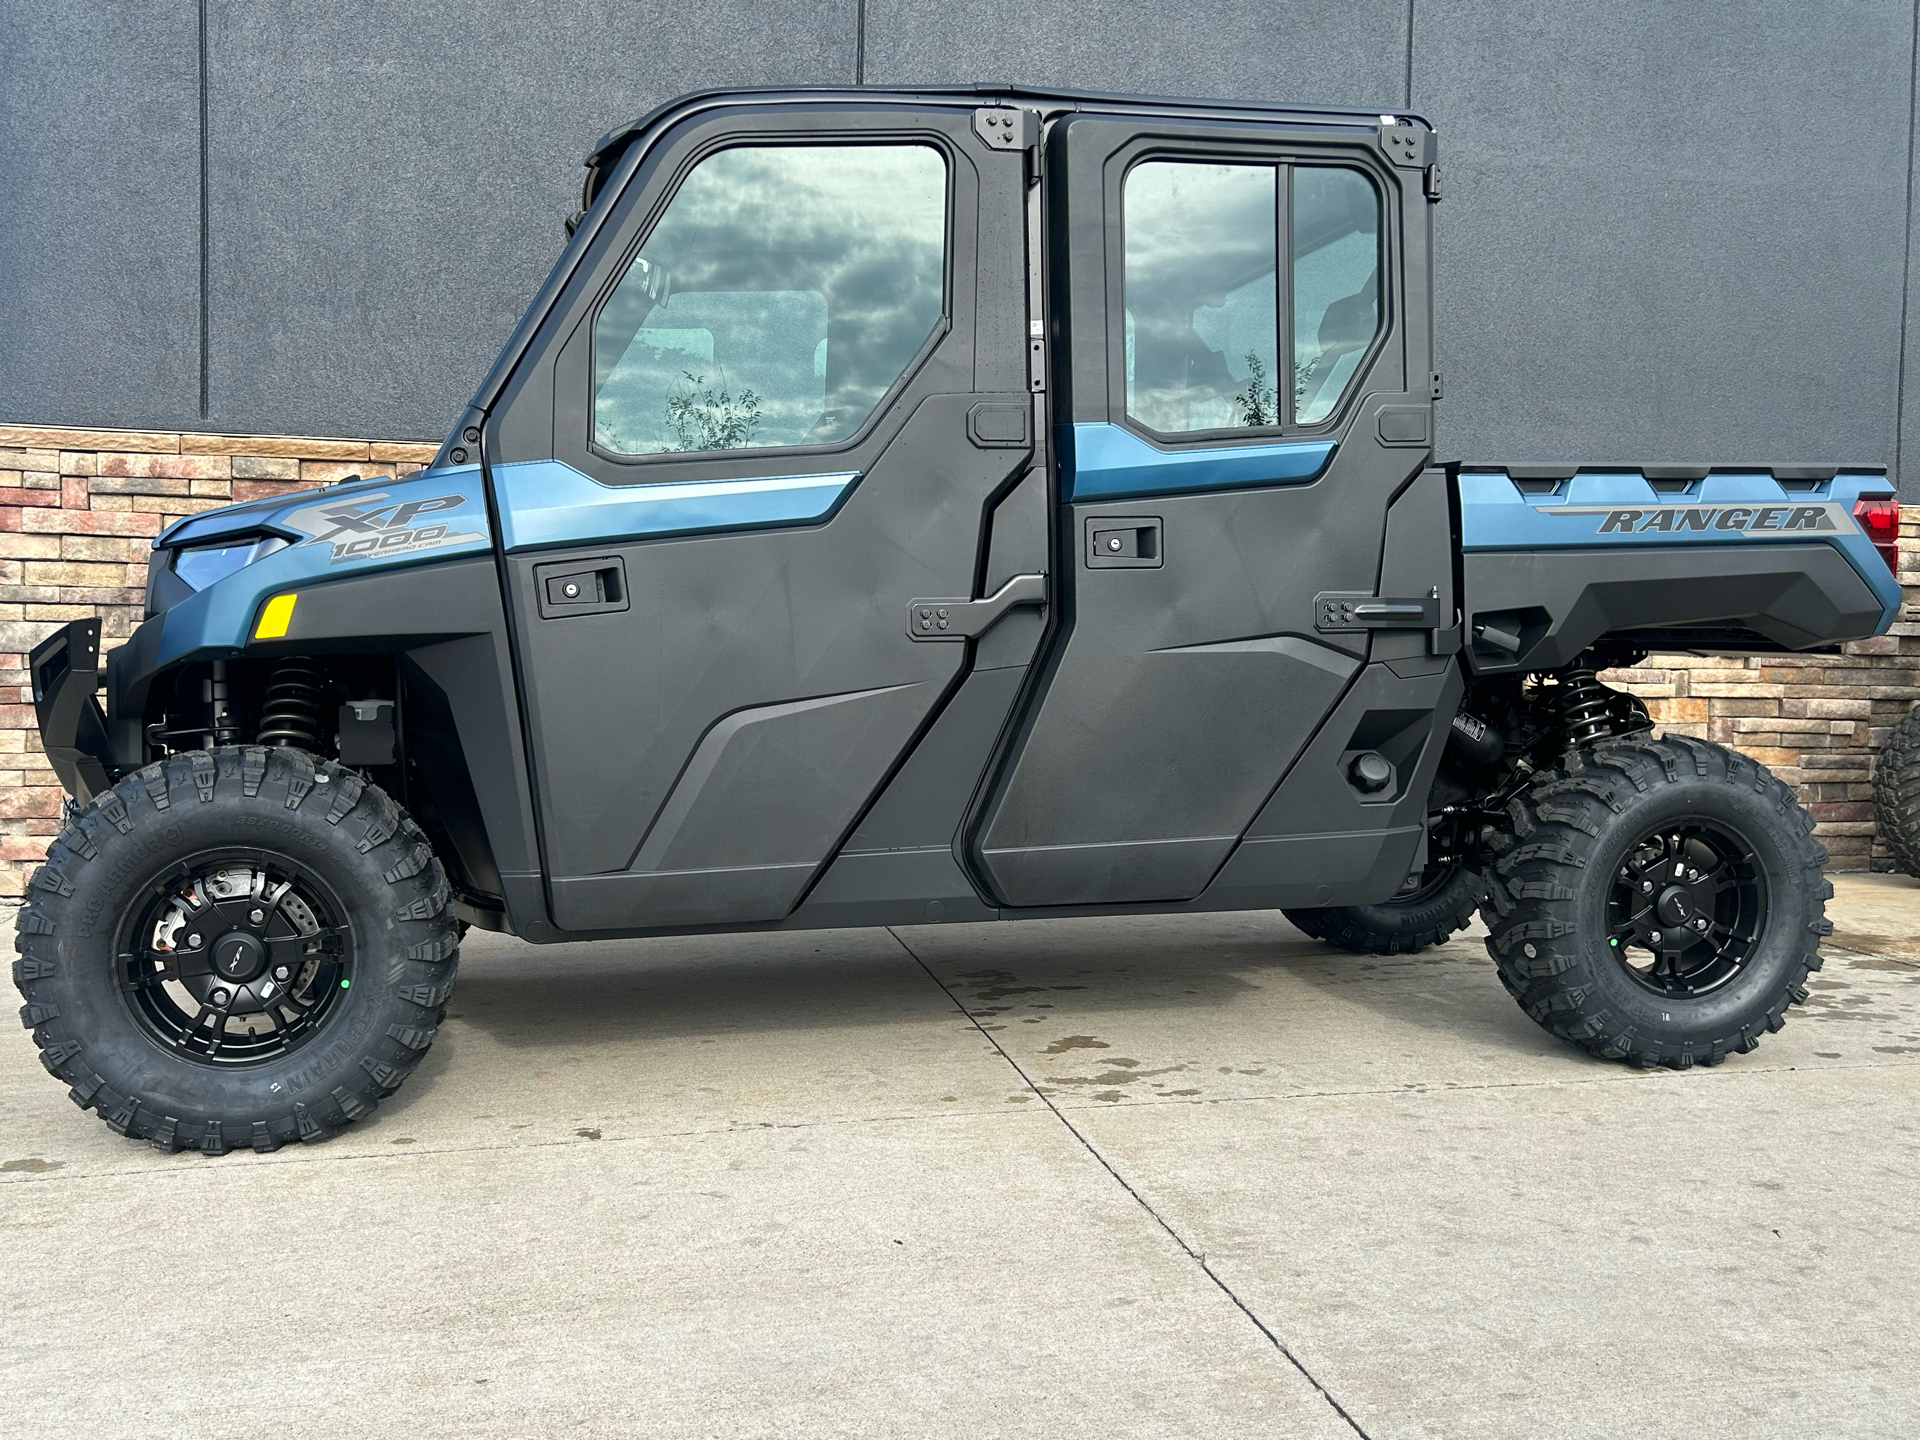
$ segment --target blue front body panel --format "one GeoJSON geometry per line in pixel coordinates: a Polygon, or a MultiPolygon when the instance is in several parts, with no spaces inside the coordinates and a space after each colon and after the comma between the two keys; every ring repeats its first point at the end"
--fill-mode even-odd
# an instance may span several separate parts
{"type": "Polygon", "coordinates": [[[1891,498],[1894,490],[1884,473],[1840,473],[1828,480],[1787,486],[1766,472],[1711,474],[1690,483],[1684,491],[1659,491],[1640,473],[1582,472],[1558,483],[1551,493],[1527,494],[1503,471],[1477,470],[1458,474],[1462,548],[1468,552],[1611,548],[1645,545],[1679,547],[1824,542],[1838,548],[1883,606],[1882,632],[1893,622],[1901,602],[1900,586],[1851,512],[1860,498],[1891,498]]]}
{"type": "MultiPolygon", "coordinates": [[[[245,645],[261,606],[273,595],[349,575],[437,561],[490,550],[493,541],[477,464],[426,470],[399,480],[374,480],[209,511],[174,523],[155,541],[156,547],[211,544],[224,538],[266,532],[290,539],[289,546],[247,565],[175,605],[166,614],[156,663],[167,664],[194,654],[237,650],[245,645]]],[[[493,471],[504,548],[507,552],[652,537],[815,523],[827,517],[860,477],[855,472],[631,486],[606,486],[562,462],[549,460],[503,464],[493,471]]]]}
{"type": "Polygon", "coordinates": [[[177,522],[156,539],[155,546],[209,543],[227,536],[265,530],[293,542],[175,604],[165,612],[156,663],[164,665],[200,652],[237,650],[245,645],[261,606],[271,596],[320,582],[489,551],[492,541],[478,465],[425,470],[396,480],[378,479],[207,512],[177,522]]]}
{"type": "Polygon", "coordinates": [[[1060,426],[1063,498],[1072,501],[1199,492],[1224,489],[1307,483],[1322,474],[1336,449],[1333,440],[1322,440],[1162,450],[1117,424],[1101,422],[1060,426]]]}

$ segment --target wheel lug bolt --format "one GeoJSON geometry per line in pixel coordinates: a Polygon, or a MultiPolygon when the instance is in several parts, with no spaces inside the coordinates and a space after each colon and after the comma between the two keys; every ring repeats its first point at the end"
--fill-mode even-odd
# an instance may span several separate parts
{"type": "Polygon", "coordinates": [[[259,924],[264,918],[264,913],[261,909],[255,908],[249,912],[249,917],[250,923],[259,924]]]}
{"type": "Polygon", "coordinates": [[[187,943],[190,948],[199,948],[203,942],[203,938],[199,933],[188,934],[187,943]]]}
{"type": "Polygon", "coordinates": [[[1687,878],[1690,882],[1700,880],[1700,872],[1696,869],[1689,869],[1687,873],[1687,878]]]}
{"type": "Polygon", "coordinates": [[[210,996],[211,1003],[217,1006],[223,1006],[227,1004],[230,998],[229,992],[223,989],[215,989],[210,996]]]}
{"type": "Polygon", "coordinates": [[[290,975],[289,967],[283,965],[275,968],[274,972],[274,977],[280,981],[286,981],[290,975]]]}
{"type": "Polygon", "coordinates": [[[1643,880],[1640,887],[1643,893],[1651,893],[1654,887],[1652,882],[1643,880]]]}
{"type": "Polygon", "coordinates": [[[1709,929],[1709,921],[1703,917],[1698,919],[1694,922],[1695,928],[1699,931],[1704,932],[1709,929]]]}
{"type": "Polygon", "coordinates": [[[1656,945],[1662,942],[1662,932],[1656,930],[1649,932],[1649,942],[1656,945]]]}

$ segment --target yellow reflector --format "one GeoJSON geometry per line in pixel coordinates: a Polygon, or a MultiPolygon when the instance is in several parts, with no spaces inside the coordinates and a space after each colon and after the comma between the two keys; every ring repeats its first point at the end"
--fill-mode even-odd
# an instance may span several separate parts
{"type": "Polygon", "coordinates": [[[293,592],[272,597],[263,608],[254,635],[255,639],[268,639],[283,638],[287,633],[297,597],[293,592]]]}

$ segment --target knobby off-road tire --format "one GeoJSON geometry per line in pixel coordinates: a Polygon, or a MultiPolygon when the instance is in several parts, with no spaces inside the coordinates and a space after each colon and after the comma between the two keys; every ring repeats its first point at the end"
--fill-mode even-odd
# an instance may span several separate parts
{"type": "Polygon", "coordinates": [[[1476,871],[1456,866],[1430,878],[1413,893],[1373,905],[1308,909],[1286,909],[1282,912],[1294,926],[1310,936],[1356,954],[1411,954],[1444,941],[1468,926],[1481,899],[1483,884],[1476,871]]]}
{"type": "Polygon", "coordinates": [[[1832,931],[1823,904],[1833,893],[1822,872],[1827,850],[1811,838],[1813,821],[1788,788],[1758,763],[1716,745],[1682,737],[1604,741],[1547,769],[1509,806],[1510,828],[1497,837],[1485,917],[1491,932],[1487,946],[1505,986],[1531,1018],[1553,1033],[1603,1058],[1683,1069],[1755,1049],[1762,1034],[1781,1029],[1788,1006],[1807,999],[1806,975],[1820,967],[1819,939],[1832,931]],[[1672,944],[1677,930],[1690,948],[1672,944]]]}
{"type": "Polygon", "coordinates": [[[1915,707],[1891,730],[1875,760],[1873,792],[1874,808],[1879,835],[1889,846],[1901,871],[1920,877],[1920,707],[1915,707]]]}
{"type": "Polygon", "coordinates": [[[423,834],[383,791],[337,765],[288,748],[225,747],[175,756],[142,769],[96,799],[56,837],[17,917],[14,975],[43,1065],[114,1131],[168,1149],[272,1151],[290,1140],[320,1141],[368,1112],[418,1066],[443,1018],[458,959],[447,881],[423,834]]]}

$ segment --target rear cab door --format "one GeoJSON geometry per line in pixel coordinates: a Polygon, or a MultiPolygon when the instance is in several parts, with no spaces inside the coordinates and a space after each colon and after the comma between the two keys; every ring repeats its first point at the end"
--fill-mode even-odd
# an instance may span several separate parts
{"type": "Polygon", "coordinates": [[[1061,620],[1042,676],[971,834],[970,861],[997,902],[1013,909],[1154,902],[1323,903],[1323,876],[1390,893],[1413,859],[1437,745],[1428,744],[1433,713],[1458,675],[1442,633],[1451,625],[1453,554],[1444,474],[1429,469],[1432,417],[1427,130],[1355,117],[1310,124],[1258,117],[1102,114],[1094,106],[1052,125],[1047,150],[1061,620]],[[1373,631],[1349,603],[1415,596],[1423,607],[1418,634],[1373,631]],[[1344,765],[1360,750],[1381,750],[1394,764],[1391,784],[1368,792],[1350,783],[1344,765]]]}
{"type": "MultiPolygon", "coordinates": [[[[631,153],[609,180],[612,204],[489,419],[486,455],[499,528],[552,920],[568,933],[776,923],[793,910],[974,665],[968,602],[991,592],[995,514],[1025,477],[1033,450],[1026,339],[1023,154],[997,152],[975,128],[971,107],[846,101],[697,108],[631,153]]],[[[1032,610],[1044,597],[1044,506],[1027,519],[1030,579],[1008,602],[1032,610]]]]}

